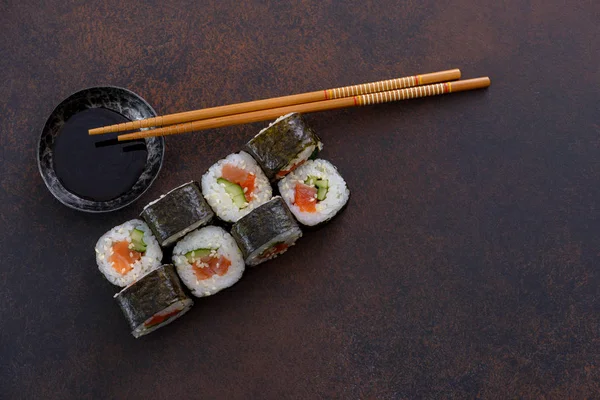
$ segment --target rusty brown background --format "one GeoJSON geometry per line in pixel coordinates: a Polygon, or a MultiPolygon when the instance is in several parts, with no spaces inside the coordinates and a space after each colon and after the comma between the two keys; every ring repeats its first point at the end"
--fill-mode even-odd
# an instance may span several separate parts
{"type": "Polygon", "coordinates": [[[25,2],[10,0],[0,3],[0,222],[1,269],[0,276],[0,398],[165,398],[290,399],[343,398],[386,399],[415,398],[599,398],[600,271],[600,160],[600,4],[596,1],[313,1],[72,1],[25,2]],[[445,69],[461,67],[464,77],[491,76],[490,90],[392,104],[308,115],[309,121],[325,141],[324,155],[340,168],[353,192],[349,208],[329,226],[307,234],[287,255],[249,271],[235,287],[201,301],[183,319],[140,340],[133,340],[112,296],[116,290],[96,271],[93,248],[98,237],[110,227],[136,216],[144,204],[177,185],[199,177],[217,159],[238,149],[265,124],[254,124],[168,138],[164,167],[153,187],[134,205],[109,215],[89,215],[66,208],[51,197],[38,174],[35,157],[36,141],[47,116],[63,98],[84,87],[108,84],[126,87],[146,98],[160,114],[445,69]]]}

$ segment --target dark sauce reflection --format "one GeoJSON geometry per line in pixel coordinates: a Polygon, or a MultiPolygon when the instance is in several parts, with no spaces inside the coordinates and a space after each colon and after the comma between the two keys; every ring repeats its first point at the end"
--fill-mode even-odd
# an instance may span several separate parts
{"type": "Polygon", "coordinates": [[[130,190],[144,170],[147,158],[147,150],[144,141],[120,142],[116,140],[118,133],[92,136],[88,135],[88,129],[130,121],[120,114],[104,108],[94,108],[83,111],[72,116],[64,125],[55,141],[53,152],[54,156],[54,168],[57,176],[65,188],[77,196],[94,201],[107,201],[117,198],[130,190]]]}

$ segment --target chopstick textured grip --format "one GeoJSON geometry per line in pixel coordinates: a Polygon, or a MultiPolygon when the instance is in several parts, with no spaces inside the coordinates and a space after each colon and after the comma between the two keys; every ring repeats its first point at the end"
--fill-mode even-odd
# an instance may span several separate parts
{"type": "Polygon", "coordinates": [[[96,134],[102,134],[120,132],[124,131],[131,130],[143,129],[149,126],[159,126],[163,124],[163,116],[158,116],[140,120],[136,120],[128,122],[97,128],[91,129],[89,133],[96,134]]]}
{"type": "Polygon", "coordinates": [[[122,141],[157,136],[162,136],[215,128],[269,120],[293,112],[305,113],[330,110],[348,107],[382,103],[470,90],[485,88],[491,85],[489,77],[482,77],[467,80],[430,84],[421,86],[383,92],[313,102],[250,112],[195,121],[154,129],[131,133],[118,136],[118,140],[122,141]]]}
{"type": "Polygon", "coordinates": [[[358,106],[376,104],[409,99],[438,95],[452,92],[452,83],[450,82],[436,84],[412,87],[404,89],[381,92],[356,96],[355,100],[358,106]]]}
{"type": "Polygon", "coordinates": [[[386,80],[362,84],[354,85],[325,90],[326,99],[336,99],[338,98],[354,96],[386,91],[401,89],[422,84],[422,79],[421,75],[414,75],[416,76],[411,76],[386,80]]]}

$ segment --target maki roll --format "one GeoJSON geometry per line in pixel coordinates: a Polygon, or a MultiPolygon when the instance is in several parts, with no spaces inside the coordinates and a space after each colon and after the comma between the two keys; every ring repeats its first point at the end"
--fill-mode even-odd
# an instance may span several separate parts
{"type": "Polygon", "coordinates": [[[298,221],[304,225],[311,226],[326,222],[335,216],[346,204],[349,198],[350,192],[345,182],[333,164],[326,160],[310,160],[280,181],[278,185],[280,194],[298,221]]]}
{"type": "Polygon", "coordinates": [[[190,231],[206,224],[213,218],[214,214],[202,196],[201,190],[197,182],[192,181],[176,188],[147,205],[142,211],[141,216],[147,223],[156,236],[161,246],[165,247],[173,243],[190,231]]]}
{"type": "Polygon", "coordinates": [[[269,179],[274,180],[281,179],[319,151],[323,146],[319,138],[307,124],[303,117],[297,113],[291,113],[277,119],[267,127],[263,129],[252,139],[246,145],[246,151],[255,158],[269,179]]]}
{"type": "Polygon", "coordinates": [[[188,311],[194,303],[184,292],[180,281],[173,265],[162,265],[116,294],[115,298],[131,328],[132,335],[137,338],[147,334],[171,322],[188,311]]]}
{"type": "Polygon", "coordinates": [[[160,246],[147,224],[140,220],[135,219],[115,227],[103,235],[95,245],[96,260],[99,270],[112,284],[123,287],[132,283],[153,269],[161,265],[162,253],[160,246]]]}
{"type": "Polygon", "coordinates": [[[247,153],[243,152],[232,154],[212,165],[202,178],[202,191],[205,198],[220,219],[227,222],[235,222],[257,207],[271,199],[272,195],[272,189],[269,181],[254,159],[247,153]]]}
{"type": "Polygon", "coordinates": [[[231,233],[241,249],[246,265],[255,266],[285,252],[291,246],[302,236],[302,232],[282,198],[278,196],[257,208],[233,225],[231,233]]]}
{"type": "Polygon", "coordinates": [[[190,233],[177,243],[173,251],[173,261],[183,282],[192,292],[196,297],[209,296],[235,284],[241,277],[245,268],[243,257],[241,252],[232,236],[223,229],[215,226],[209,226],[190,233]]]}

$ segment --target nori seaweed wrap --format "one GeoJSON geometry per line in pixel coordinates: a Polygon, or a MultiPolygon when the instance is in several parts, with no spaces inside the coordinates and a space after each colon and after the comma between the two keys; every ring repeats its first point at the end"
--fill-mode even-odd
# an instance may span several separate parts
{"type": "Polygon", "coordinates": [[[252,266],[262,263],[284,252],[302,236],[302,232],[290,211],[281,197],[278,196],[257,208],[234,224],[232,228],[231,233],[241,250],[246,264],[252,266]]]}
{"type": "Polygon", "coordinates": [[[319,138],[307,124],[303,117],[297,113],[292,113],[281,117],[264,129],[246,144],[245,150],[253,156],[267,176],[272,181],[280,179],[317,153],[323,147],[319,138]]]}
{"type": "Polygon", "coordinates": [[[141,278],[117,294],[115,298],[131,328],[133,336],[137,338],[153,331],[171,322],[189,310],[194,303],[184,292],[181,283],[173,265],[167,264],[159,267],[141,278]]]}
{"type": "Polygon", "coordinates": [[[187,233],[197,228],[207,224],[213,217],[214,213],[203,197],[199,184],[195,180],[174,189],[147,205],[140,215],[146,222],[158,240],[161,246],[165,247],[173,243],[187,233]]]}

